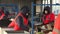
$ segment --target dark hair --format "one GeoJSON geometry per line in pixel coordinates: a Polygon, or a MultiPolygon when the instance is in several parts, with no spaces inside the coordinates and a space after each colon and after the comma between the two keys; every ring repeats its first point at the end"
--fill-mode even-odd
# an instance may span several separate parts
{"type": "Polygon", "coordinates": [[[51,12],[51,10],[49,6],[48,6],[44,7],[43,15],[44,13],[45,15],[45,11],[49,12],[46,14],[50,14],[51,12]]]}
{"type": "Polygon", "coordinates": [[[4,7],[1,7],[2,10],[4,10],[4,7]]]}
{"type": "Polygon", "coordinates": [[[0,12],[3,13],[4,13],[4,10],[0,9],[0,12]]]}
{"type": "Polygon", "coordinates": [[[23,12],[28,13],[30,10],[28,6],[23,6],[20,10],[23,12]]]}

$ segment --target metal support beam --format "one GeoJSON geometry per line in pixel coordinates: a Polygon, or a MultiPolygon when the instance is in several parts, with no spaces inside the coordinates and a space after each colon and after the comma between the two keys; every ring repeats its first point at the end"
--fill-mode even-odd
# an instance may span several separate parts
{"type": "Polygon", "coordinates": [[[33,22],[34,17],[33,19],[34,15],[33,16],[34,12],[34,6],[33,5],[34,3],[32,1],[32,10],[31,14],[32,22],[31,20],[32,28],[32,32],[29,34],[34,34],[34,27],[33,29],[34,25],[34,20],[33,22]]]}
{"type": "MultiPolygon", "coordinates": [[[[50,0],[50,2],[51,6],[50,4],[51,11],[52,13],[52,7],[53,3],[52,5],[52,0],[50,0]]],[[[60,4],[55,4],[58,5],[60,6],[60,4]]]]}
{"type": "MultiPolygon", "coordinates": [[[[44,6],[40,5],[42,6],[40,7],[41,9],[41,13],[42,11],[42,7],[44,6]]],[[[42,3],[43,5],[43,0],[41,0],[41,5],[42,3]]]]}
{"type": "Polygon", "coordinates": [[[0,4],[0,6],[8,6],[15,7],[15,10],[18,14],[18,5],[14,4],[0,4]]]}
{"type": "Polygon", "coordinates": [[[33,4],[33,6],[39,6],[43,5],[41,6],[45,5],[49,5],[50,7],[50,5],[55,6],[60,6],[60,4],[33,4]]]}
{"type": "Polygon", "coordinates": [[[15,4],[0,4],[0,6],[18,6],[15,4]]]}

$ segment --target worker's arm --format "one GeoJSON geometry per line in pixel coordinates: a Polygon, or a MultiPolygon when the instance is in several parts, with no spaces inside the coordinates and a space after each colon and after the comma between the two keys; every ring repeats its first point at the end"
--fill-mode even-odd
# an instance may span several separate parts
{"type": "Polygon", "coordinates": [[[42,18],[43,24],[48,24],[50,19],[49,17],[43,16],[42,18]]]}
{"type": "Polygon", "coordinates": [[[20,12],[15,18],[14,20],[16,21],[20,14],[20,12]]]}
{"type": "Polygon", "coordinates": [[[49,19],[48,21],[47,19],[43,21],[44,23],[42,24],[48,24],[49,23],[49,19]]]}
{"type": "Polygon", "coordinates": [[[56,15],[52,14],[50,16],[50,22],[54,21],[55,20],[55,16],[56,15]]]}

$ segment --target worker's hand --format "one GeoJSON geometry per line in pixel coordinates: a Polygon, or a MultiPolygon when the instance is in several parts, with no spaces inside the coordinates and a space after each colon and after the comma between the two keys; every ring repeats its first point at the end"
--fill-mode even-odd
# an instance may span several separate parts
{"type": "Polygon", "coordinates": [[[32,28],[30,28],[29,31],[30,33],[32,30],[32,28]]]}
{"type": "Polygon", "coordinates": [[[10,21],[14,21],[13,17],[12,19],[11,17],[10,21]]]}

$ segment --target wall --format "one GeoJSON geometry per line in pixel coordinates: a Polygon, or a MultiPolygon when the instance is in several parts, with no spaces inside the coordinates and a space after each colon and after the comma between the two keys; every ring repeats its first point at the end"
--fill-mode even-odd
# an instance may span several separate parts
{"type": "MultiPolygon", "coordinates": [[[[36,6],[36,12],[39,12],[37,13],[35,14],[39,14],[41,11],[41,6],[36,6]]],[[[36,0],[36,4],[41,4],[41,0],[36,0]]]]}
{"type": "MultiPolygon", "coordinates": [[[[52,9],[53,13],[58,14],[60,13],[60,6],[56,5],[58,6],[52,6],[52,9]],[[57,10],[58,10],[58,11],[57,12],[57,10]]],[[[53,3],[51,4],[56,4],[56,3],[60,4],[60,0],[52,0],[53,3]]]]}
{"type": "Polygon", "coordinates": [[[19,8],[19,10],[22,6],[27,5],[30,7],[31,5],[31,0],[0,0],[0,3],[5,4],[17,4],[19,8]]]}
{"type": "Polygon", "coordinates": [[[19,0],[19,4],[18,2],[19,8],[20,8],[24,6],[25,5],[29,6],[31,9],[31,0],[19,0]]]}

